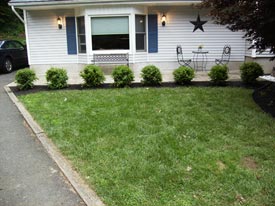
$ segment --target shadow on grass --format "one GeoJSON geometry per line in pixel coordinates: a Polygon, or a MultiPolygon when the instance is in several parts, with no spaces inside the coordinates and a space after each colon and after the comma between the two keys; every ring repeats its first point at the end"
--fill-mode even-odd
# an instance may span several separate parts
{"type": "Polygon", "coordinates": [[[266,83],[265,85],[255,90],[253,94],[253,98],[256,103],[261,107],[264,112],[271,114],[275,119],[275,83],[266,83]]]}

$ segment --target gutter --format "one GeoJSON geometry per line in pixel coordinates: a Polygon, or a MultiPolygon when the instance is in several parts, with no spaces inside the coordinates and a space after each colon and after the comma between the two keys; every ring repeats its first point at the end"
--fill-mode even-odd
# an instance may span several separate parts
{"type": "Polygon", "coordinates": [[[118,5],[125,4],[138,4],[136,5],[143,4],[143,5],[150,4],[161,4],[159,5],[168,4],[195,4],[203,2],[200,0],[172,0],[168,1],[162,0],[151,0],[147,1],[141,0],[103,0],[99,1],[93,0],[88,1],[86,0],[67,0],[47,1],[43,0],[39,1],[35,1],[29,0],[31,1],[23,3],[21,2],[10,2],[9,5],[22,8],[25,7],[45,6],[70,5],[106,5],[110,4],[113,5],[120,4],[118,5]]]}
{"type": "Polygon", "coordinates": [[[24,19],[18,14],[19,13],[15,10],[14,6],[11,6],[12,10],[15,14],[20,20],[24,25],[25,23],[24,19]]]}

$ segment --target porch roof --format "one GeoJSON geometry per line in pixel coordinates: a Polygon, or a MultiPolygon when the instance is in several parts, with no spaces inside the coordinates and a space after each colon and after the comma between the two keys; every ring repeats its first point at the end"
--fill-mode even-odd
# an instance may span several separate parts
{"type": "Polygon", "coordinates": [[[26,8],[36,6],[42,6],[40,7],[49,6],[60,6],[65,5],[63,6],[88,5],[114,5],[119,4],[119,5],[123,4],[127,4],[148,5],[183,5],[200,3],[202,1],[200,0],[11,0],[9,3],[10,6],[13,6],[19,8],[26,8]]]}

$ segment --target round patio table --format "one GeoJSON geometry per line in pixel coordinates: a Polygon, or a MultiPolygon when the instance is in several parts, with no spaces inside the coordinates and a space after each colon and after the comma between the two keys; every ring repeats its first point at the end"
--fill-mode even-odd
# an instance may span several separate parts
{"type": "Polygon", "coordinates": [[[207,60],[207,54],[210,52],[206,51],[199,50],[197,51],[192,51],[193,55],[193,59],[194,65],[195,70],[199,70],[201,68],[202,71],[206,71],[207,60]]]}

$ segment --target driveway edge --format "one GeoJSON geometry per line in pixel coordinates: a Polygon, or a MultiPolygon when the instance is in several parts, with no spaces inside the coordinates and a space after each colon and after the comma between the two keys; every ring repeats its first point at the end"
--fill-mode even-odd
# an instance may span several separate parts
{"type": "Polygon", "coordinates": [[[104,206],[104,204],[93,190],[91,190],[87,184],[83,180],[77,172],[73,170],[68,160],[64,158],[62,154],[60,153],[58,149],[53,143],[47,136],[39,125],[32,117],[23,105],[14,94],[8,86],[5,86],[4,88],[6,92],[19,111],[22,115],[25,120],[34,133],[51,157],[56,163],[65,176],[87,206],[104,206]]]}

